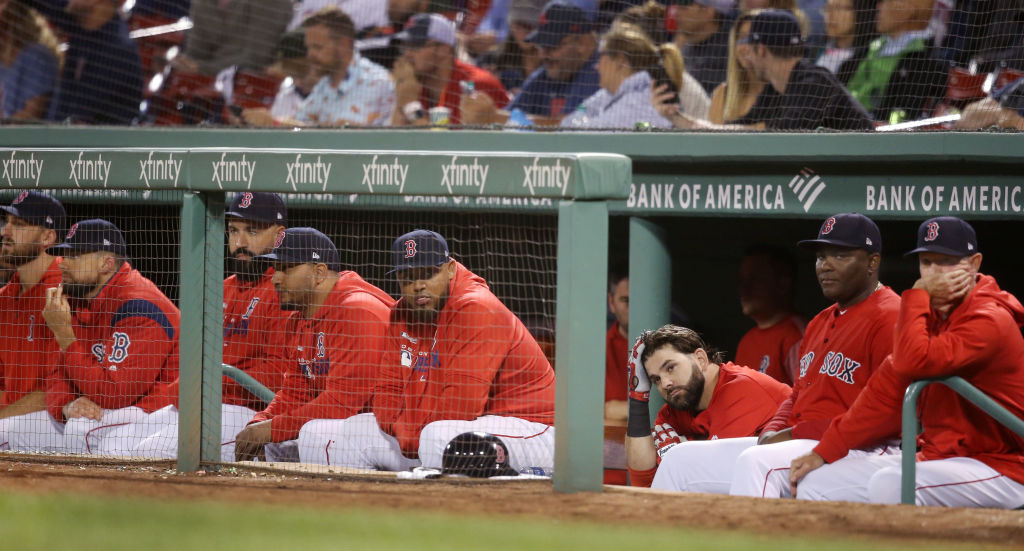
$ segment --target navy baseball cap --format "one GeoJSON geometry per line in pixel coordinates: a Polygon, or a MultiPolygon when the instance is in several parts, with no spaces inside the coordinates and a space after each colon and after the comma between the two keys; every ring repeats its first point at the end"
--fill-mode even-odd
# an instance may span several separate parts
{"type": "Polygon", "coordinates": [[[805,249],[815,249],[821,245],[831,245],[850,248],[863,249],[871,253],[881,253],[882,247],[880,232],[877,226],[870,218],[858,213],[840,213],[827,218],[820,227],[817,239],[799,241],[798,246],[805,249]]]}
{"type": "Polygon", "coordinates": [[[929,219],[922,223],[918,228],[917,248],[905,253],[905,256],[925,252],[931,252],[960,257],[971,256],[979,252],[976,234],[972,226],[965,221],[955,217],[944,216],[929,219]]]}
{"type": "Polygon", "coordinates": [[[564,37],[573,34],[585,34],[591,32],[593,26],[591,21],[584,10],[579,7],[560,0],[554,0],[546,5],[540,16],[537,28],[527,36],[525,40],[542,48],[554,48],[561,44],[564,37]]]}
{"type": "Polygon", "coordinates": [[[418,229],[401,236],[395,240],[392,247],[393,261],[394,268],[386,273],[390,274],[403,270],[420,267],[427,267],[438,266],[448,261],[451,257],[447,243],[443,236],[436,232],[423,229],[418,229]]]}
{"type": "Polygon", "coordinates": [[[340,262],[338,252],[334,244],[325,234],[311,227],[300,227],[298,228],[288,228],[280,235],[271,252],[257,257],[290,264],[313,263],[323,263],[332,271],[340,271],[340,262]]]}
{"type": "Polygon", "coordinates": [[[271,224],[278,224],[287,225],[287,209],[283,199],[277,193],[259,192],[242,192],[235,195],[226,213],[226,216],[271,224]]]}
{"type": "Polygon", "coordinates": [[[101,251],[107,251],[122,256],[126,256],[126,245],[121,231],[112,223],[103,219],[88,219],[73,224],[69,230],[63,242],[50,248],[52,250],[69,250],[86,253],[101,251]]]}
{"type": "Polygon", "coordinates": [[[792,46],[801,45],[805,43],[799,22],[794,14],[787,10],[770,9],[761,11],[751,21],[750,31],[746,42],[750,44],[763,44],[767,46],[792,46]]]}
{"type": "Polygon", "coordinates": [[[32,190],[26,190],[20,192],[12,202],[10,206],[0,206],[7,213],[23,219],[33,225],[62,232],[65,227],[66,219],[66,212],[59,200],[47,194],[32,190]]]}
{"type": "Polygon", "coordinates": [[[412,47],[419,47],[425,45],[429,40],[449,45],[454,47],[456,42],[456,35],[455,24],[440,14],[434,13],[420,13],[412,16],[406,23],[403,29],[392,37],[392,42],[400,42],[412,47]]]}

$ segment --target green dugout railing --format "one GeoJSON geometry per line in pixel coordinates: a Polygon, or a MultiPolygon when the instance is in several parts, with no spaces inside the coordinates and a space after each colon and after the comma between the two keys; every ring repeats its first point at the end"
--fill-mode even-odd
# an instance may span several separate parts
{"type": "Polygon", "coordinates": [[[951,376],[952,377],[919,380],[909,385],[904,396],[902,416],[902,460],[901,501],[905,504],[914,504],[916,491],[916,447],[918,432],[917,403],[921,393],[928,385],[937,383],[947,386],[1024,439],[1024,421],[1014,415],[1001,405],[961,377],[951,376]]]}
{"type": "MultiPolygon", "coordinates": [[[[379,197],[373,206],[388,206],[388,197],[431,196],[463,199],[513,198],[524,204],[549,205],[558,215],[556,334],[556,429],[554,489],[565,492],[601,490],[603,377],[593,377],[593,366],[604,366],[605,277],[608,261],[608,201],[628,197],[632,166],[629,157],[613,153],[548,153],[516,152],[292,149],[240,147],[148,148],[118,147],[90,148],[0,147],[0,182],[11,188],[54,189],[88,199],[90,190],[115,190],[128,196],[157,194],[164,201],[181,194],[181,312],[178,470],[188,471],[220,461],[221,374],[238,377],[238,370],[222,364],[222,328],[224,214],[226,193],[250,191],[379,197]]],[[[453,134],[429,133],[439,139],[453,134]]]]}

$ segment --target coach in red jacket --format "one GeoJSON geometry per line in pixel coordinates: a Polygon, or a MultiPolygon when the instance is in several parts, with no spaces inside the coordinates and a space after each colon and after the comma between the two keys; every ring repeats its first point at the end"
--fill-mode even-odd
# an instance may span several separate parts
{"type": "Polygon", "coordinates": [[[373,415],[359,415],[346,421],[339,465],[364,468],[405,469],[420,464],[429,468],[441,468],[443,449],[454,436],[469,431],[485,431],[502,439],[509,451],[509,464],[516,470],[532,467],[550,473],[553,469],[554,429],[554,373],[542,350],[520,320],[494,296],[484,281],[450,256],[446,240],[434,231],[416,230],[398,238],[393,245],[394,270],[403,294],[392,310],[387,342],[373,401],[373,415]]]}
{"type": "Polygon", "coordinates": [[[47,410],[56,421],[64,423],[65,451],[76,453],[124,454],[130,452],[127,432],[163,399],[157,391],[177,376],[180,312],[161,291],[127,262],[125,242],[118,228],[106,220],[90,219],[73,224],[63,243],[50,249],[63,252],[62,286],[48,290],[43,315],[62,352],[46,381],[47,410]]]}
{"type": "MultiPolygon", "coordinates": [[[[1000,289],[994,278],[979,273],[982,258],[974,230],[968,223],[953,217],[939,217],[925,221],[918,230],[918,247],[907,254],[917,254],[921,276],[912,288],[904,292],[896,328],[894,351],[846,414],[834,421],[812,452],[793,461],[789,475],[799,498],[899,503],[901,473],[900,456],[844,458],[850,449],[867,447],[899,430],[902,399],[906,388],[914,380],[955,375],[964,378],[1020,418],[1024,416],[1024,341],[1020,329],[1024,322],[1024,308],[1014,296],[1000,289]]],[[[962,507],[1018,508],[1024,504],[1024,440],[945,386],[936,384],[923,391],[918,407],[922,429],[917,460],[916,504],[962,507]]]]}

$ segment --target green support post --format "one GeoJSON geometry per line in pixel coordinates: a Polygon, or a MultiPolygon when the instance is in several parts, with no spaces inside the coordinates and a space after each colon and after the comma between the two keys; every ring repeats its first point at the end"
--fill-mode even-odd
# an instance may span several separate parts
{"type": "Polygon", "coordinates": [[[224,193],[187,193],[183,196],[181,234],[181,290],[179,303],[181,311],[179,354],[179,431],[178,470],[184,472],[196,471],[202,462],[218,462],[220,458],[220,426],[223,277],[224,193]]]}
{"type": "Polygon", "coordinates": [[[556,322],[556,356],[555,459],[554,488],[556,492],[601,491],[603,479],[603,427],[604,335],[606,331],[606,276],[608,261],[608,210],[605,201],[563,201],[559,207],[558,256],[556,322]]]}
{"type": "MultiPolygon", "coordinates": [[[[665,230],[656,222],[638,217],[631,217],[629,228],[629,259],[630,267],[643,267],[630,272],[630,321],[629,325],[630,347],[642,331],[661,327],[670,322],[671,299],[671,258],[666,242],[665,230]]],[[[664,402],[661,396],[656,390],[652,389],[650,402],[651,420],[655,419],[664,402]]]]}

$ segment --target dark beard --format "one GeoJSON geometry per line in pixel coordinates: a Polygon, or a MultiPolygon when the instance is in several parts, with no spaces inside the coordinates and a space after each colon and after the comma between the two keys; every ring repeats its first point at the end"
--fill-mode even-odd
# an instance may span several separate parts
{"type": "Polygon", "coordinates": [[[37,245],[25,244],[15,244],[11,252],[0,255],[0,263],[5,264],[13,268],[18,268],[38,258],[42,253],[43,249],[37,245]]]}
{"type": "Polygon", "coordinates": [[[447,293],[439,299],[437,308],[428,310],[424,309],[416,309],[409,307],[403,298],[402,302],[406,320],[410,323],[427,325],[436,323],[440,311],[444,309],[447,299],[447,293]]]}
{"type": "Polygon", "coordinates": [[[235,275],[239,281],[246,283],[253,283],[261,279],[269,267],[269,263],[266,259],[258,258],[250,251],[244,249],[240,249],[232,256],[225,257],[226,265],[225,269],[227,273],[235,275]],[[241,254],[247,254],[253,257],[249,260],[245,260],[237,257],[241,254]]]}
{"type": "Polygon", "coordinates": [[[678,410],[685,411],[694,415],[698,413],[697,409],[705,386],[705,377],[701,371],[695,369],[691,378],[681,395],[666,400],[672,407],[678,410]]]}

